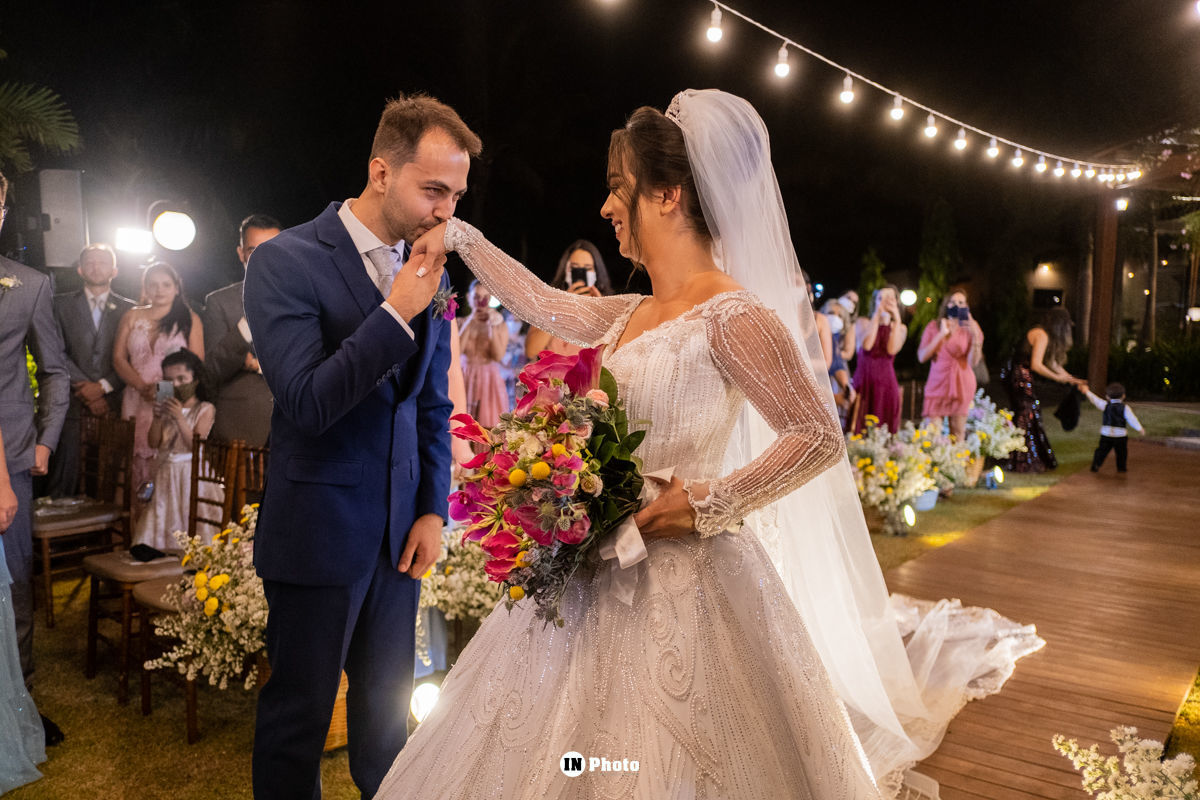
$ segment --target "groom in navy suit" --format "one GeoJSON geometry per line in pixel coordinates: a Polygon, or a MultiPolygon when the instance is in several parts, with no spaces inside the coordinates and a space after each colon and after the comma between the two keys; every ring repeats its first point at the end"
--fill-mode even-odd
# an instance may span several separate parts
{"type": "Polygon", "coordinates": [[[347,704],[350,772],[364,799],[372,797],[406,739],[407,711],[413,683],[415,620],[421,576],[439,556],[450,478],[447,372],[450,360],[449,325],[430,305],[436,290],[447,287],[442,263],[402,262],[409,243],[450,216],[465,191],[470,159],[481,152],[480,140],[451,108],[427,96],[401,97],[387,104],[375,135],[365,189],[359,197],[331,205],[315,219],[260,245],[249,260],[244,289],[245,312],[263,373],[274,397],[268,478],[255,538],[255,563],[270,607],[265,641],[272,673],[258,700],[252,779],[256,798],[320,798],[320,758],[342,668],[348,675],[347,704]]]}

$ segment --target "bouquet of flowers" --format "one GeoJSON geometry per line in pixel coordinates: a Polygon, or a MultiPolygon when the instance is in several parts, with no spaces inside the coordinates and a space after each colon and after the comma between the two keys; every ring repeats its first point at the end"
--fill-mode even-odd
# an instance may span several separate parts
{"type": "Polygon", "coordinates": [[[970,436],[967,442],[957,443],[939,429],[931,425],[916,427],[910,422],[906,422],[902,429],[896,433],[896,439],[919,450],[930,458],[932,477],[938,489],[949,489],[966,481],[967,468],[973,457],[970,436]]]}
{"type": "Polygon", "coordinates": [[[932,459],[921,446],[890,434],[885,426],[880,426],[874,415],[867,415],[863,433],[852,435],[848,442],[848,453],[861,502],[864,506],[876,508],[885,517],[885,526],[889,532],[896,533],[904,530],[900,517],[903,505],[920,494],[935,487],[932,459]]]}
{"type": "MultiPolygon", "coordinates": [[[[462,618],[483,619],[493,610],[501,598],[502,592],[500,585],[490,580],[485,571],[486,554],[478,543],[471,541],[456,541],[446,543],[439,561],[422,580],[420,599],[420,608],[432,607],[441,610],[446,619],[450,621],[462,618]]],[[[458,538],[457,534],[451,533],[454,538],[458,538]]]]}
{"type": "Polygon", "coordinates": [[[569,578],[593,557],[601,538],[637,510],[643,482],[640,460],[633,453],[644,437],[644,431],[631,431],[612,375],[599,366],[600,349],[586,349],[571,357],[545,351],[518,376],[527,391],[514,410],[489,431],[466,413],[453,418],[463,424],[452,433],[483,448],[476,457],[462,465],[466,471],[462,488],[450,496],[450,515],[466,525],[462,540],[480,543],[486,576],[506,589],[508,608],[528,595],[536,605],[537,618],[562,626],[559,606],[569,578]]]}
{"type": "Polygon", "coordinates": [[[174,667],[191,679],[204,674],[211,685],[226,689],[230,679],[243,678],[246,690],[256,685],[257,669],[251,656],[264,648],[268,609],[261,582],[253,567],[253,539],[258,512],[256,504],[243,507],[240,524],[233,524],[219,534],[207,545],[200,536],[189,538],[180,530],[173,534],[184,551],[181,564],[187,569],[182,580],[168,589],[165,599],[181,613],[163,615],[155,622],[158,635],[176,638],[179,642],[159,658],[145,663],[147,669],[174,667]]]}
{"type": "Polygon", "coordinates": [[[976,392],[972,406],[968,413],[966,427],[968,438],[972,435],[978,436],[980,452],[982,456],[999,460],[1006,458],[1013,451],[1025,452],[1025,430],[1015,426],[1012,421],[1012,412],[1006,409],[999,410],[994,402],[985,394],[982,388],[976,392]]]}
{"type": "Polygon", "coordinates": [[[1163,745],[1157,741],[1138,738],[1137,728],[1122,726],[1112,730],[1110,735],[1121,756],[1102,756],[1096,744],[1085,750],[1074,739],[1068,740],[1060,734],[1053,737],[1053,747],[1071,760],[1074,767],[1083,773],[1082,786],[1089,794],[1105,800],[1149,800],[1153,798],[1173,798],[1177,800],[1198,800],[1200,793],[1195,775],[1195,762],[1192,756],[1183,753],[1169,760],[1163,761],[1163,745]]]}

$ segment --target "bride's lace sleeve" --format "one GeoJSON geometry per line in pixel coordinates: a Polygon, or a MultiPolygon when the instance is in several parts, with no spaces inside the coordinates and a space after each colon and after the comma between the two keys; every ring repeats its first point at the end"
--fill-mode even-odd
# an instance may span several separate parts
{"type": "Polygon", "coordinates": [[[747,465],[708,484],[708,495],[701,498],[690,483],[686,485],[696,516],[696,529],[703,538],[737,527],[746,514],[779,499],[838,462],[845,453],[844,437],[820,398],[814,377],[793,338],[774,312],[744,295],[735,295],[711,308],[707,320],[708,336],[716,364],[727,379],[738,386],[779,437],[764,452],[747,465]]]}
{"type": "Polygon", "coordinates": [[[447,250],[455,250],[491,294],[518,317],[545,331],[577,345],[591,346],[605,341],[623,315],[644,298],[637,295],[619,295],[603,297],[582,296],[551,287],[518,262],[491,243],[474,227],[456,218],[452,218],[446,223],[445,244],[447,250]]]}

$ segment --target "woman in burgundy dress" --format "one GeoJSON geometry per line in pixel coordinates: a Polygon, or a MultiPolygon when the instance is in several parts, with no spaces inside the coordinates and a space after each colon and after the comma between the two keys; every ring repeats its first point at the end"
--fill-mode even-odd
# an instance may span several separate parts
{"type": "Polygon", "coordinates": [[[900,317],[897,287],[889,284],[875,291],[871,317],[857,321],[856,334],[860,344],[852,387],[860,397],[851,430],[856,433],[864,428],[866,415],[873,415],[893,433],[899,428],[901,404],[900,388],[894,371],[894,357],[901,349],[906,339],[907,329],[900,317]]]}
{"type": "Polygon", "coordinates": [[[1018,344],[1009,360],[1001,371],[1001,378],[1009,395],[1014,425],[1025,430],[1026,452],[1013,452],[1005,462],[1005,469],[1018,472],[1043,472],[1057,468],[1057,460],[1044,429],[1034,377],[1085,389],[1088,381],[1071,375],[1061,366],[1072,344],[1072,323],[1068,310],[1056,307],[1048,313],[1045,322],[1030,329],[1018,344]]]}
{"type": "Polygon", "coordinates": [[[965,438],[966,420],[977,386],[974,368],[982,353],[983,334],[981,328],[970,314],[965,293],[961,291],[953,291],[943,301],[938,317],[926,325],[917,354],[921,364],[933,359],[924,393],[922,416],[931,422],[940,430],[943,417],[948,417],[951,436],[960,441],[965,438]]]}

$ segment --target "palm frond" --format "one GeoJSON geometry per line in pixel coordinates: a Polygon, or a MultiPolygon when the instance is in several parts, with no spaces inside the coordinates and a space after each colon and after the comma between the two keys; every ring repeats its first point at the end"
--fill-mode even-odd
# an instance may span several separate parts
{"type": "Polygon", "coordinates": [[[49,150],[64,153],[71,152],[79,147],[80,141],[78,126],[72,114],[60,97],[53,91],[45,87],[9,81],[0,84],[0,128],[7,137],[14,137],[49,150]]]}

